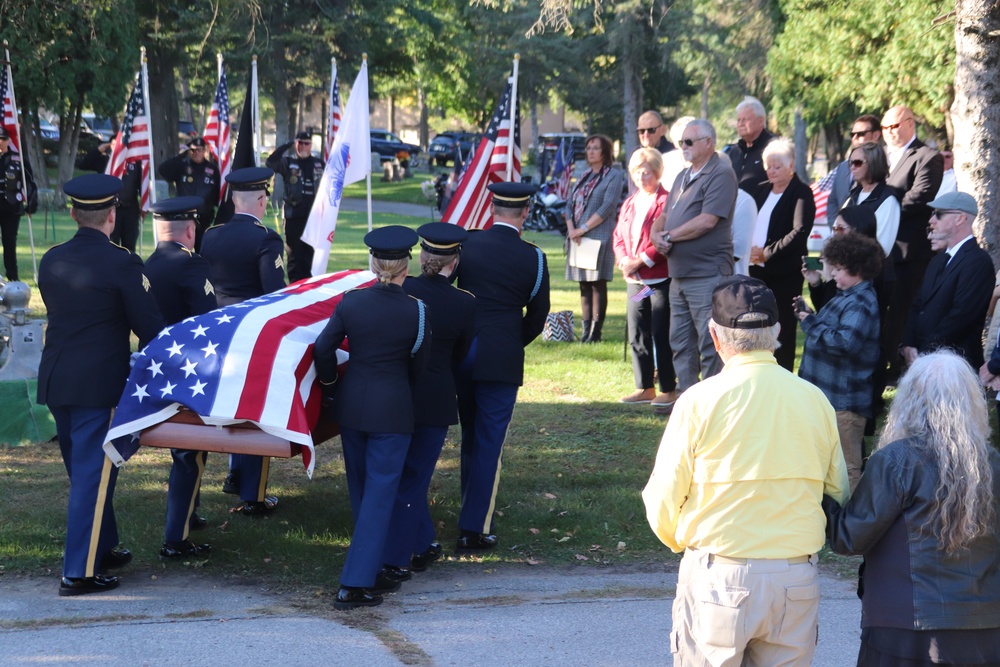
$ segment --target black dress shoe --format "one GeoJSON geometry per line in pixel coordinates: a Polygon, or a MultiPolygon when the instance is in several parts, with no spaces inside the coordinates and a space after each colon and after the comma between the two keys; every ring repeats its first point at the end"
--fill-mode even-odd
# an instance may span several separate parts
{"type": "Polygon", "coordinates": [[[359,607],[363,607],[376,606],[382,603],[383,599],[381,595],[370,591],[364,588],[348,587],[341,587],[336,596],[334,604],[334,608],[340,610],[350,610],[359,607]]]}
{"type": "Polygon", "coordinates": [[[113,548],[102,557],[99,568],[100,573],[110,569],[117,569],[123,567],[132,560],[132,553],[127,549],[123,549],[113,548]]]}
{"type": "Polygon", "coordinates": [[[401,580],[393,578],[387,574],[385,568],[377,574],[374,587],[368,587],[368,590],[377,593],[391,593],[399,590],[401,586],[401,580]]]}
{"type": "Polygon", "coordinates": [[[262,501],[245,501],[242,505],[232,509],[231,511],[236,512],[245,516],[254,517],[262,517],[271,513],[278,503],[278,497],[267,497],[262,501]]]}
{"type": "Polygon", "coordinates": [[[442,552],[442,547],[440,543],[434,542],[424,551],[419,554],[413,555],[411,561],[411,569],[415,572],[422,572],[426,570],[429,564],[440,559],[442,552]]]}
{"type": "Polygon", "coordinates": [[[74,578],[62,577],[59,593],[60,596],[74,596],[113,590],[119,586],[119,577],[98,575],[92,577],[78,578],[74,578]]]}
{"type": "Polygon", "coordinates": [[[389,565],[384,565],[380,574],[387,579],[399,582],[409,581],[412,577],[412,573],[410,569],[389,565]]]}
{"type": "Polygon", "coordinates": [[[191,558],[209,558],[211,551],[211,546],[208,544],[196,544],[189,540],[185,540],[180,542],[165,542],[159,553],[161,559],[166,559],[177,560],[191,558]]]}
{"type": "Polygon", "coordinates": [[[201,530],[207,527],[208,524],[207,519],[197,513],[193,513],[189,521],[189,530],[201,530]]]}
{"type": "Polygon", "coordinates": [[[230,471],[224,481],[222,489],[224,493],[228,494],[237,495],[240,493],[240,484],[239,475],[230,471]]]}
{"type": "Polygon", "coordinates": [[[495,548],[498,542],[497,535],[479,533],[463,530],[457,542],[456,552],[460,554],[480,553],[495,548]]]}

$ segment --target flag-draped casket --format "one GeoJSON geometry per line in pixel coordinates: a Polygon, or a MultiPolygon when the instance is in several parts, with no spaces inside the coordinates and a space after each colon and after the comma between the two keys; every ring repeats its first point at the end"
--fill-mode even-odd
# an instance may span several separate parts
{"type": "MultiPolygon", "coordinates": [[[[142,444],[142,432],[174,417],[183,408],[195,413],[205,425],[220,426],[248,423],[277,438],[300,445],[304,465],[310,477],[315,464],[312,431],[318,420],[322,396],[314,369],[312,351],[316,339],[346,290],[370,286],[376,279],[369,271],[345,271],[301,281],[279,291],[206,313],[167,327],[138,354],[105,441],[104,450],[116,465],[122,465],[142,444]]],[[[209,450],[196,442],[176,442],[175,447],[209,450]]],[[[347,360],[347,351],[340,351],[341,363],[347,360]]]]}

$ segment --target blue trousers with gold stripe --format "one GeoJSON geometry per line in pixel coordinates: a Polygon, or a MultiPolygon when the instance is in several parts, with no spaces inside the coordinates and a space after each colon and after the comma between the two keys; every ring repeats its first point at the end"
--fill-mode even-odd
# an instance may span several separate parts
{"type": "Polygon", "coordinates": [[[501,467],[502,450],[519,389],[517,385],[498,382],[465,382],[459,396],[459,412],[462,429],[461,462],[461,482],[462,504],[458,523],[461,530],[483,533],[490,532],[501,467]]]}
{"type": "Polygon", "coordinates": [[[412,555],[426,550],[435,539],[435,534],[428,504],[428,489],[448,430],[448,426],[425,426],[417,425],[413,434],[407,454],[394,506],[382,562],[399,567],[409,567],[412,555]]]}
{"type": "Polygon", "coordinates": [[[240,499],[244,501],[259,502],[264,501],[269,472],[270,457],[265,457],[250,455],[235,454],[231,456],[230,469],[238,472],[240,493],[240,499]]]}
{"type": "Polygon", "coordinates": [[[372,587],[383,564],[382,559],[398,488],[412,434],[366,432],[341,426],[341,437],[344,454],[345,468],[354,521],[354,531],[340,579],[341,586],[356,587],[372,587]]]}
{"type": "Polygon", "coordinates": [[[173,460],[168,484],[165,542],[180,542],[188,539],[191,516],[195,510],[208,452],[177,449],[170,449],[173,460]]]}
{"type": "Polygon", "coordinates": [[[113,497],[118,471],[105,454],[102,446],[111,420],[112,408],[64,407],[48,406],[56,422],[57,435],[63,460],[70,480],[63,576],[73,578],[92,577],[97,573],[102,557],[120,543],[113,505],[113,497]]]}

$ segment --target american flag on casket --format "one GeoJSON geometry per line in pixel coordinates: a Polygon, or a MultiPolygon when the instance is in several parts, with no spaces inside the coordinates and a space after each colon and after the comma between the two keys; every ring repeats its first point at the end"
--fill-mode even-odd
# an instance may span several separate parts
{"type": "MultiPolygon", "coordinates": [[[[205,424],[222,426],[249,421],[271,435],[302,445],[303,463],[310,478],[314,468],[314,452],[310,425],[317,423],[322,395],[313,364],[312,346],[346,290],[372,285],[376,278],[368,271],[344,271],[299,282],[279,291],[193,317],[164,329],[137,357],[104,443],[105,452],[118,467],[135,453],[141,444],[141,431],[169,419],[184,406],[199,415],[205,424]]],[[[340,351],[341,363],[346,360],[346,352],[340,351]]]]}

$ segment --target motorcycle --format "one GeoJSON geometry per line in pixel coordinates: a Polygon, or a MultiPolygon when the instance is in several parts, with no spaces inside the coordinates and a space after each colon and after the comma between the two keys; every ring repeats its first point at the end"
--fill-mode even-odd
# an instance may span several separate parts
{"type": "Polygon", "coordinates": [[[550,190],[555,190],[556,181],[551,181],[541,187],[534,196],[532,202],[532,208],[528,218],[525,222],[524,228],[534,231],[546,231],[557,230],[565,237],[567,231],[565,213],[567,201],[560,198],[550,190]]]}

